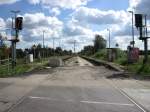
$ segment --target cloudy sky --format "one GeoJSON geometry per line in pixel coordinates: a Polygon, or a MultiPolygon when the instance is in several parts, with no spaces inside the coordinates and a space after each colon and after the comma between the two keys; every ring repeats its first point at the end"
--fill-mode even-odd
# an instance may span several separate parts
{"type": "MultiPolygon", "coordinates": [[[[55,38],[55,47],[60,46],[66,49],[72,49],[73,47],[72,43],[74,39],[78,42],[77,46],[79,51],[85,45],[93,44],[94,35],[97,34],[103,35],[104,39],[108,39],[108,33],[107,28],[111,29],[111,45],[113,48],[115,44],[118,43],[120,48],[125,49],[129,43],[132,39],[131,34],[131,14],[127,11],[132,10],[136,13],[141,13],[149,15],[150,11],[150,0],[0,0],[0,30],[2,34],[4,29],[10,28],[11,18],[14,15],[9,11],[14,10],[18,10],[22,11],[18,15],[24,17],[24,25],[23,29],[20,33],[20,42],[16,44],[18,48],[24,48],[29,47],[34,44],[42,43],[42,39],[43,31],[45,31],[45,42],[46,46],[52,47],[52,39],[55,38]]],[[[136,45],[134,46],[138,47],[143,48],[143,43],[138,40],[138,36],[135,34],[136,45]]],[[[9,38],[11,37],[8,29],[6,32],[9,38]]],[[[137,31],[135,27],[135,32],[137,35],[137,31]]]]}

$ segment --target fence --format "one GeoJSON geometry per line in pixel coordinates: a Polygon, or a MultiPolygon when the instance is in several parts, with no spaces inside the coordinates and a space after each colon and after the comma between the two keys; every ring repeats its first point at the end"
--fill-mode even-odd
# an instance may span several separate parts
{"type": "Polygon", "coordinates": [[[50,58],[50,57],[38,59],[34,59],[33,62],[30,62],[28,58],[28,57],[25,56],[25,57],[16,60],[17,62],[16,61],[17,65],[13,68],[12,67],[12,59],[10,58],[2,60],[0,60],[0,77],[4,77],[13,76],[25,73],[26,72],[36,68],[40,66],[46,65],[48,62],[50,58]]]}
{"type": "Polygon", "coordinates": [[[6,74],[10,74],[12,70],[12,65],[11,67],[12,63],[11,64],[12,59],[11,58],[7,58],[9,59],[0,60],[0,74],[3,74],[1,75],[6,74]]]}

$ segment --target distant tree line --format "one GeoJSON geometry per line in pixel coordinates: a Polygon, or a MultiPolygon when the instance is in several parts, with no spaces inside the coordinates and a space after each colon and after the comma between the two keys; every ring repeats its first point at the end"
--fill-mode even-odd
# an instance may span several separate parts
{"type": "Polygon", "coordinates": [[[43,57],[45,58],[48,57],[56,55],[55,56],[71,55],[72,55],[72,50],[67,51],[69,50],[62,50],[62,48],[60,47],[56,47],[56,49],[55,49],[48,47],[44,47],[43,49],[41,44],[37,44],[39,45],[32,45],[32,47],[30,49],[28,48],[24,50],[21,49],[17,49],[17,58],[22,58],[23,55],[29,54],[33,54],[34,56],[34,58],[38,58],[41,57],[42,58],[43,57]]]}
{"type": "MultiPolygon", "coordinates": [[[[72,55],[72,50],[64,50],[60,47],[56,47],[56,49],[55,49],[48,47],[44,47],[43,49],[41,44],[37,44],[39,45],[32,45],[32,46],[31,48],[21,49],[16,49],[16,53],[18,60],[19,58],[23,58],[28,54],[33,54],[34,56],[34,58],[39,58],[39,56],[44,57],[42,56],[46,57],[49,57],[54,55],[57,56],[72,55]]],[[[4,45],[0,47],[0,60],[5,59],[7,59],[9,56],[11,59],[11,46],[9,47],[4,44],[4,45]]]]}

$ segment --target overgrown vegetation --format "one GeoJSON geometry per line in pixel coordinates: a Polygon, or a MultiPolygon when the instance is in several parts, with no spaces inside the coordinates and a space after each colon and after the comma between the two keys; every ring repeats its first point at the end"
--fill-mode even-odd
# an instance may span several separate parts
{"type": "MultiPolygon", "coordinates": [[[[143,56],[140,56],[140,58],[138,62],[134,63],[128,63],[127,54],[127,52],[122,50],[118,48],[120,44],[116,43],[116,49],[113,50],[117,50],[117,55],[116,59],[112,60],[114,61],[112,62],[122,66],[124,69],[135,74],[140,74],[138,75],[144,76],[142,75],[150,76],[150,61],[148,62],[146,63],[148,64],[143,65],[143,56]]],[[[84,49],[80,52],[80,56],[81,55],[94,58],[97,59],[105,61],[108,61],[108,56],[107,52],[108,54],[106,47],[106,40],[100,35],[95,35],[94,43],[93,47],[92,45],[86,46],[84,46],[84,49]]],[[[143,51],[140,51],[141,54],[143,54],[143,51]]]]}
{"type": "Polygon", "coordinates": [[[147,64],[143,64],[143,57],[141,56],[139,61],[135,63],[131,64],[129,64],[126,66],[127,70],[132,72],[135,73],[137,74],[135,75],[146,76],[150,76],[150,64],[148,61],[147,64]]]}
{"type": "Polygon", "coordinates": [[[14,69],[10,68],[13,66],[9,65],[11,66],[3,66],[5,67],[0,66],[0,77],[3,77],[1,78],[6,77],[11,77],[21,75],[27,72],[29,72],[33,70],[38,68],[42,68],[47,62],[46,60],[42,62],[36,61],[34,63],[30,63],[26,64],[21,63],[22,60],[19,60],[19,62],[15,68],[14,69]]]}
{"type": "Polygon", "coordinates": [[[107,58],[107,50],[106,49],[102,49],[100,50],[93,55],[92,57],[97,59],[106,60],[107,58]]]}
{"type": "MultiPolygon", "coordinates": [[[[134,73],[138,75],[145,76],[150,76],[150,62],[147,62],[149,63],[143,65],[143,56],[140,56],[140,58],[138,62],[134,63],[128,63],[127,58],[127,54],[126,52],[119,49],[117,51],[117,58],[114,62],[114,63],[124,66],[124,69],[130,72],[134,73]]],[[[101,49],[103,50],[100,50],[97,52],[92,56],[90,57],[102,60],[107,61],[107,50],[105,49],[101,49]]]]}
{"type": "Polygon", "coordinates": [[[15,76],[22,74],[28,71],[30,71],[38,67],[40,68],[44,63],[43,61],[47,58],[47,59],[54,56],[62,56],[60,57],[73,55],[72,50],[64,50],[60,47],[56,47],[55,49],[48,47],[44,46],[44,49],[41,44],[35,45],[34,44],[31,48],[21,49],[16,49],[17,65],[14,69],[11,68],[11,64],[9,67],[8,64],[12,61],[11,58],[11,45],[9,48],[6,44],[2,44],[4,45],[0,46],[0,77],[4,77],[15,76]],[[29,63],[29,54],[33,54],[34,62],[35,63],[29,63]],[[5,60],[9,60],[10,61],[5,61],[5,60]]]}
{"type": "MultiPolygon", "coordinates": [[[[127,54],[125,53],[126,52],[119,49],[117,49],[117,58],[114,62],[121,65],[126,65],[127,63],[127,54]]],[[[102,49],[100,50],[90,57],[92,57],[98,59],[100,59],[106,61],[107,61],[107,49],[102,49]]]]}
{"type": "Polygon", "coordinates": [[[128,64],[127,61],[127,53],[126,52],[119,49],[117,49],[117,58],[114,62],[116,63],[124,66],[128,64]]]}

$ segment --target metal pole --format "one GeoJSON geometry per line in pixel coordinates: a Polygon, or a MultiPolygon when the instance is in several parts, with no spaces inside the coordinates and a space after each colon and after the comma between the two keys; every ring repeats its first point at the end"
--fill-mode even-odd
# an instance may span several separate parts
{"type": "Polygon", "coordinates": [[[133,49],[135,44],[134,37],[134,12],[132,11],[127,11],[132,14],[132,41],[133,49]]]}
{"type": "Polygon", "coordinates": [[[10,65],[9,58],[9,54],[8,57],[8,75],[10,71],[9,68],[10,68],[9,65],[10,65]]]}
{"type": "Polygon", "coordinates": [[[34,49],[34,60],[36,58],[35,47],[34,49]]]}
{"type": "Polygon", "coordinates": [[[110,47],[110,29],[109,31],[109,49],[110,47]]]}
{"type": "Polygon", "coordinates": [[[59,47],[61,47],[61,38],[59,38],[59,47]]]}
{"type": "Polygon", "coordinates": [[[148,61],[148,44],[147,40],[148,42],[147,37],[147,16],[145,14],[145,23],[146,31],[146,35],[144,36],[146,36],[144,40],[144,44],[145,54],[144,64],[145,63],[148,61]]]}
{"type": "Polygon", "coordinates": [[[132,41],[133,47],[134,48],[135,41],[134,40],[134,17],[133,19],[134,15],[134,12],[133,11],[129,11],[132,15],[132,37],[133,43],[132,41]]]}
{"type": "Polygon", "coordinates": [[[147,39],[144,39],[144,44],[145,54],[144,63],[146,63],[148,59],[148,50],[147,46],[148,44],[147,39]]]}
{"type": "Polygon", "coordinates": [[[45,32],[43,30],[43,49],[44,47],[44,34],[45,32]]]}
{"type": "Polygon", "coordinates": [[[107,29],[107,30],[109,33],[109,49],[110,47],[110,29],[107,29]]]}
{"type": "Polygon", "coordinates": [[[134,24],[133,26],[134,22],[133,24],[134,20],[134,17],[133,19],[134,14],[132,10],[132,31],[133,43],[133,49],[134,47],[135,42],[134,39],[134,24]]]}
{"type": "MultiPolygon", "coordinates": [[[[12,61],[12,68],[14,68],[15,64],[14,63],[15,59],[14,58],[14,44],[12,40],[11,49],[12,61]]],[[[14,28],[13,27],[14,26],[13,23],[13,16],[12,18],[12,33],[14,28]]]]}
{"type": "Polygon", "coordinates": [[[55,57],[55,38],[53,36],[53,46],[54,54],[53,54],[55,57]]]}
{"type": "MultiPolygon", "coordinates": [[[[15,36],[15,40],[12,40],[12,67],[13,69],[16,65],[16,39],[18,39],[18,31],[15,27],[14,29],[14,22],[12,17],[12,32],[15,28],[15,34],[16,32],[15,36]]],[[[10,12],[14,13],[15,17],[14,19],[16,20],[17,14],[18,13],[21,11],[12,11],[10,12]]]]}
{"type": "Polygon", "coordinates": [[[45,31],[43,29],[43,60],[45,56],[44,55],[44,50],[45,46],[44,43],[45,45],[44,40],[45,39],[44,36],[45,31]]]}
{"type": "Polygon", "coordinates": [[[75,52],[75,39],[74,41],[74,54],[75,52]]]}

